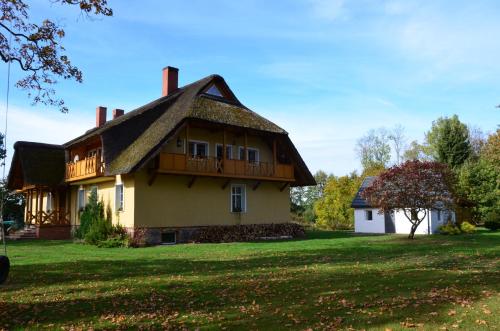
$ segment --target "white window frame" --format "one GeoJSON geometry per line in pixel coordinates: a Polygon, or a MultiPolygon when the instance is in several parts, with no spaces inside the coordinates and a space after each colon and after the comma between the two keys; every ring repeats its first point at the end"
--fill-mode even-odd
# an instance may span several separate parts
{"type": "MultiPolygon", "coordinates": [[[[226,158],[229,159],[233,159],[233,145],[227,144],[226,144],[226,149],[229,149],[230,153],[228,154],[227,150],[226,152],[226,158]]],[[[217,150],[220,145],[221,149],[223,146],[224,145],[220,143],[216,143],[215,155],[218,159],[219,156],[217,154],[217,150]]],[[[220,158],[224,157],[221,154],[220,158]]]]}
{"type": "Polygon", "coordinates": [[[210,145],[208,141],[194,140],[189,140],[187,146],[186,146],[188,154],[190,158],[195,158],[197,153],[197,144],[205,144],[206,146],[206,152],[207,152],[205,157],[207,157],[207,159],[210,155],[210,145]],[[189,151],[189,145],[190,143],[194,143],[195,144],[194,155],[191,155],[189,151]]]}
{"type": "Polygon", "coordinates": [[[85,207],[87,199],[86,198],[86,191],[84,187],[79,187],[77,191],[77,207],[78,211],[82,211],[85,207]],[[80,199],[80,192],[82,192],[82,199],[80,199]]]}
{"type": "Polygon", "coordinates": [[[246,184],[233,184],[231,185],[230,196],[230,212],[233,213],[246,213],[247,209],[246,184]],[[241,198],[241,211],[237,211],[233,210],[233,196],[237,194],[233,194],[233,189],[235,188],[241,188],[241,194],[240,192],[241,198]]]}
{"type": "Polygon", "coordinates": [[[373,210],[365,210],[365,220],[367,221],[371,221],[375,220],[373,218],[373,210]],[[370,212],[371,218],[368,217],[368,216],[370,212]]]}
{"type": "Polygon", "coordinates": [[[115,208],[116,212],[123,212],[124,210],[124,187],[123,183],[119,183],[115,184],[115,208]],[[120,192],[118,192],[119,187],[121,187],[121,188],[120,192]]]}
{"type": "MultiPolygon", "coordinates": [[[[249,163],[249,151],[251,150],[256,152],[256,158],[255,163],[259,163],[260,161],[260,150],[257,148],[251,147],[247,147],[247,152],[246,159],[249,163]]],[[[238,153],[238,159],[242,161],[241,156],[243,150],[244,152],[244,146],[239,146],[238,153]]]]}
{"type": "Polygon", "coordinates": [[[47,194],[46,203],[46,212],[51,212],[52,210],[52,192],[48,192],[47,194]]]}

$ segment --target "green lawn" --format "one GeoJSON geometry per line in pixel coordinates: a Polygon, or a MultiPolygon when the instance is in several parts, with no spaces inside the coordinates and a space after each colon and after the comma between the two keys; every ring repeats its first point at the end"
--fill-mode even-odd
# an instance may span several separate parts
{"type": "Polygon", "coordinates": [[[311,329],[404,329],[413,327],[432,330],[445,329],[496,329],[500,323],[500,267],[500,233],[481,232],[475,235],[418,237],[412,242],[401,236],[362,236],[339,232],[311,232],[306,240],[274,242],[162,246],[139,249],[104,249],[69,242],[49,241],[14,242],[8,245],[12,266],[10,281],[0,288],[0,329],[62,329],[122,329],[129,328],[162,329],[260,329],[264,330],[311,329]]]}

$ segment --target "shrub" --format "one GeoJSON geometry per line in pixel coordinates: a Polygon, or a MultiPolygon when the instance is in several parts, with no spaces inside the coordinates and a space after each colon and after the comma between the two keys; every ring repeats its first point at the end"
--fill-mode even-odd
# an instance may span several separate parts
{"type": "Polygon", "coordinates": [[[128,241],[127,246],[129,247],[133,247],[137,248],[138,247],[142,247],[146,246],[146,229],[136,227],[138,228],[134,228],[133,236],[128,236],[128,241]]]}
{"type": "Polygon", "coordinates": [[[494,211],[493,211],[488,214],[487,219],[484,224],[484,226],[488,229],[492,231],[496,231],[496,230],[500,229],[500,216],[498,212],[494,211]]]}
{"type": "Polygon", "coordinates": [[[92,222],[89,229],[84,237],[86,243],[97,245],[102,241],[107,240],[113,233],[113,225],[106,220],[101,218],[92,222]]]}
{"type": "Polygon", "coordinates": [[[476,226],[466,221],[465,221],[460,224],[460,228],[461,232],[469,234],[476,232],[476,226]]]}
{"type": "Polygon", "coordinates": [[[104,208],[103,203],[98,201],[97,192],[93,190],[89,196],[89,200],[87,204],[84,208],[80,216],[80,224],[79,228],[75,231],[75,237],[80,239],[84,239],[89,231],[92,225],[100,220],[104,219],[104,208]]]}
{"type": "Polygon", "coordinates": [[[448,223],[439,227],[439,231],[441,234],[448,235],[453,235],[460,234],[461,232],[459,228],[455,225],[452,223],[448,223]]]}
{"type": "Polygon", "coordinates": [[[119,247],[128,246],[128,236],[126,230],[120,225],[112,225],[112,212],[109,206],[106,209],[106,215],[105,215],[103,203],[98,201],[97,194],[94,190],[90,195],[88,204],[85,207],[80,217],[80,226],[75,234],[76,237],[82,239],[87,243],[101,247],[119,247]]]}
{"type": "Polygon", "coordinates": [[[97,244],[98,247],[105,248],[127,247],[129,247],[129,240],[126,238],[122,238],[118,236],[114,236],[106,239],[107,240],[99,241],[97,244]]]}

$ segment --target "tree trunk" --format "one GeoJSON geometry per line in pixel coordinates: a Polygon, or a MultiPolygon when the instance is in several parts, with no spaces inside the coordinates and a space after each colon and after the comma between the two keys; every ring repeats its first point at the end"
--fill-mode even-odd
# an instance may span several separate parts
{"type": "Polygon", "coordinates": [[[410,233],[408,237],[408,239],[414,239],[414,237],[416,230],[421,222],[418,217],[418,212],[417,210],[411,209],[411,222],[412,224],[410,233]]]}

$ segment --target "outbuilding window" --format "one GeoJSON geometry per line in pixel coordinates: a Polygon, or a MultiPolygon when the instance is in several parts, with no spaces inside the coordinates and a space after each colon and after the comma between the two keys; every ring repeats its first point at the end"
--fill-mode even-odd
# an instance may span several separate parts
{"type": "Polygon", "coordinates": [[[365,211],[366,213],[366,220],[368,221],[372,221],[373,219],[373,211],[371,210],[367,210],[365,211]]]}
{"type": "Polygon", "coordinates": [[[247,211],[246,210],[246,189],[245,185],[241,185],[239,184],[237,185],[232,185],[231,190],[231,212],[235,213],[239,213],[247,211]]]}

